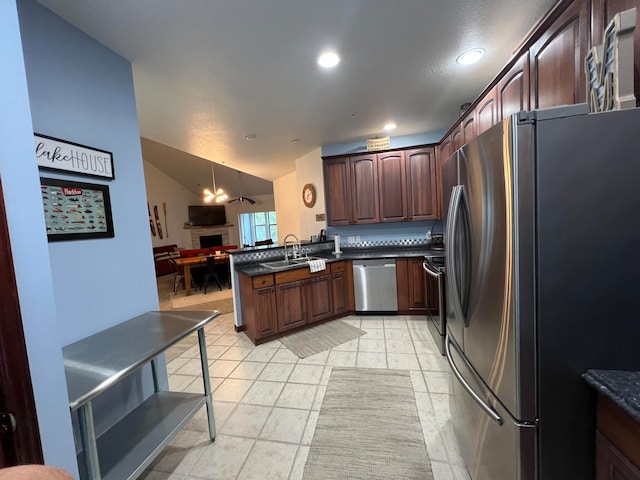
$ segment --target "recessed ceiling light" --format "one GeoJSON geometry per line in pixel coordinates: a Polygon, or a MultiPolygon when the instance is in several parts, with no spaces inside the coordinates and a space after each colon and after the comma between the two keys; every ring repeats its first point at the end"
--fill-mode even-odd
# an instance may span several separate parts
{"type": "Polygon", "coordinates": [[[383,128],[385,129],[383,130],[389,131],[393,130],[398,126],[394,123],[390,122],[390,123],[385,124],[383,128]]]}
{"type": "Polygon", "coordinates": [[[245,141],[246,140],[255,140],[257,137],[257,135],[253,134],[248,134],[244,136],[245,141]]]}
{"type": "Polygon", "coordinates": [[[331,68],[336,66],[340,61],[340,57],[336,53],[332,52],[325,52],[318,57],[318,64],[325,68],[331,68]]]}
{"type": "Polygon", "coordinates": [[[461,54],[457,57],[456,62],[463,65],[469,65],[474,63],[478,61],[485,54],[486,50],[483,48],[475,48],[466,51],[461,54]]]}

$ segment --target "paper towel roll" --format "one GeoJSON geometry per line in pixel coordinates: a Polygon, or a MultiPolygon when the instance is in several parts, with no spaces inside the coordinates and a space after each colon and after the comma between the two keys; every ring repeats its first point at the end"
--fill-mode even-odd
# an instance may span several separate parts
{"type": "Polygon", "coordinates": [[[341,253],[340,246],[340,235],[334,235],[334,243],[335,247],[334,249],[334,253],[341,253]]]}

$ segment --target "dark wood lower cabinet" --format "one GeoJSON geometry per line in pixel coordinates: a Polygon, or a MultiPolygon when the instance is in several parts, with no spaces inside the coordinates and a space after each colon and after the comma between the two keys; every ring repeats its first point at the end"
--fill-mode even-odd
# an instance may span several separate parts
{"type": "Polygon", "coordinates": [[[331,275],[326,275],[318,277],[312,278],[305,281],[305,286],[307,305],[307,323],[313,323],[330,318],[334,315],[332,308],[332,279],[331,275]]]}
{"type": "Polygon", "coordinates": [[[278,326],[279,332],[284,332],[307,324],[307,317],[305,293],[305,281],[300,280],[276,286],[277,310],[278,326]]]}
{"type": "Polygon", "coordinates": [[[424,277],[422,267],[423,257],[414,257],[412,258],[400,258],[396,259],[396,275],[398,298],[398,309],[399,313],[410,314],[419,314],[426,313],[426,303],[424,277]]]}
{"type": "Polygon", "coordinates": [[[243,328],[248,337],[257,344],[276,338],[285,333],[302,329],[311,324],[344,316],[353,310],[353,280],[351,270],[351,262],[342,261],[329,263],[323,272],[312,273],[307,269],[298,269],[251,277],[240,274],[239,280],[243,328]]]}
{"type": "Polygon", "coordinates": [[[596,480],[640,480],[640,435],[640,424],[621,409],[607,397],[599,396],[598,400],[597,417],[596,448],[596,480]]]}

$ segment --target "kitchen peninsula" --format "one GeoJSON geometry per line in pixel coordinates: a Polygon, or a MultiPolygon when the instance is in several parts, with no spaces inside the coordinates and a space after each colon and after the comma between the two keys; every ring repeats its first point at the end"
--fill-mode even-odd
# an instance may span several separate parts
{"type": "Polygon", "coordinates": [[[368,242],[344,248],[341,254],[332,253],[334,242],[322,242],[303,245],[301,249],[301,258],[284,266],[284,248],[278,247],[231,252],[236,276],[236,287],[240,305],[236,320],[237,328],[243,330],[256,345],[320,323],[349,315],[355,311],[353,272],[353,261],[365,259],[394,259],[396,267],[398,310],[393,313],[408,314],[423,314],[430,299],[425,294],[422,267],[423,256],[442,255],[441,251],[433,250],[429,242],[418,240],[408,241],[368,242]],[[306,260],[306,256],[324,261],[325,269],[313,273],[306,260]],[[279,266],[272,268],[276,261],[279,266]]]}

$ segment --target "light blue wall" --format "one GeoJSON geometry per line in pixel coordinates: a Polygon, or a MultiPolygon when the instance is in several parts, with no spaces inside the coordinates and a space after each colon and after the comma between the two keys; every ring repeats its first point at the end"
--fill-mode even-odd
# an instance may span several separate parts
{"type": "Polygon", "coordinates": [[[17,10],[14,1],[1,1],[0,6],[0,57],[2,61],[2,74],[0,78],[0,175],[2,185],[26,347],[28,353],[31,376],[45,463],[61,467],[77,475],[77,469],[61,352],[61,331],[56,312],[49,252],[47,243],[38,176],[38,171],[33,153],[33,133],[17,10]]]}
{"type": "Polygon", "coordinates": [[[341,245],[345,245],[349,243],[349,237],[359,237],[359,239],[353,238],[351,243],[384,241],[399,240],[427,240],[426,234],[429,229],[433,233],[442,233],[442,221],[395,222],[375,224],[340,226],[327,227],[327,235],[330,240],[336,234],[340,235],[340,241],[341,245]]]}
{"type": "MultiPolygon", "coordinates": [[[[0,78],[0,177],[2,181],[20,304],[41,436],[46,463],[64,468],[77,476],[74,442],[61,354],[63,346],[158,307],[158,302],[146,206],[146,196],[131,67],[128,62],[31,0],[17,0],[19,22],[14,1],[0,1],[0,50],[3,61],[3,73],[0,78]],[[33,131],[113,152],[116,179],[112,181],[46,172],[45,176],[109,185],[116,238],[47,243],[39,184],[39,174],[33,152],[33,131]]],[[[146,373],[133,376],[94,404],[98,432],[104,429],[152,391],[150,379],[146,373]]]]}
{"type": "MultiPolygon", "coordinates": [[[[440,142],[447,130],[440,131],[401,136],[390,137],[390,148],[402,148],[420,145],[432,144],[440,142]]],[[[321,147],[321,156],[328,156],[355,153],[360,153],[367,152],[367,144],[366,139],[362,139],[338,144],[325,145],[321,147]]]]}

